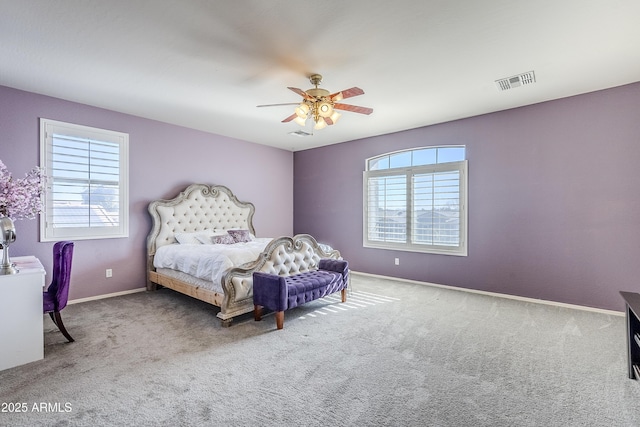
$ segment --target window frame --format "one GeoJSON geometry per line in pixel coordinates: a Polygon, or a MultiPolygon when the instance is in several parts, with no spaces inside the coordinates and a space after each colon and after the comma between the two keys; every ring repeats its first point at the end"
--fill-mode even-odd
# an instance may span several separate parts
{"type": "Polygon", "coordinates": [[[64,240],[81,240],[119,238],[129,238],[129,134],[125,133],[58,121],[44,118],[40,118],[40,165],[47,175],[46,189],[43,199],[43,210],[40,216],[40,242],[46,242],[64,240]],[[53,134],[59,134],[77,138],[88,139],[94,142],[106,142],[118,144],[118,215],[119,221],[117,226],[54,227],[51,217],[53,210],[53,177],[47,172],[53,168],[53,134]]]}
{"type": "Polygon", "coordinates": [[[468,256],[468,163],[466,159],[454,162],[438,163],[404,167],[368,170],[371,161],[380,158],[404,152],[410,152],[427,149],[450,148],[464,147],[466,152],[466,146],[454,145],[456,146],[443,146],[421,147],[386,153],[366,159],[363,175],[363,247],[381,249],[460,256],[468,256]],[[432,245],[434,244],[412,243],[413,229],[414,182],[413,177],[418,175],[444,173],[456,171],[459,175],[459,246],[432,245]],[[406,221],[405,236],[406,240],[402,242],[396,242],[373,240],[369,239],[369,179],[386,176],[405,176],[406,221]]]}

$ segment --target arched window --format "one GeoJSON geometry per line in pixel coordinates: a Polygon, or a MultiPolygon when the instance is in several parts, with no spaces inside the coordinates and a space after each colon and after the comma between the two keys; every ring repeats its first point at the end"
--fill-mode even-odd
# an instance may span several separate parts
{"type": "Polygon", "coordinates": [[[467,165],[464,146],[440,146],[438,147],[424,147],[385,154],[367,159],[364,175],[364,246],[368,247],[465,256],[467,255],[467,165]]]}

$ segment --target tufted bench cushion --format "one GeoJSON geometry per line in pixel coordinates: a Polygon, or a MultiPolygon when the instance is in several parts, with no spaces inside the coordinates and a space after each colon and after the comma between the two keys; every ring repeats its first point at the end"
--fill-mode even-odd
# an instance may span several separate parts
{"type": "Polygon", "coordinates": [[[255,320],[261,320],[261,308],[265,307],[276,312],[276,322],[278,330],[283,328],[284,311],[342,290],[342,302],[346,300],[346,289],[348,285],[349,275],[348,261],[343,260],[321,259],[318,265],[318,269],[286,276],[282,276],[261,272],[253,272],[253,295],[255,320]]]}

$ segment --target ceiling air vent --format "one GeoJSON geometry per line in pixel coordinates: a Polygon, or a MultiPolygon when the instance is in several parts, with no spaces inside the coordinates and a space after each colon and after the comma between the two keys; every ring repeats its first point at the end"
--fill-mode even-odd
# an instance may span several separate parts
{"type": "Polygon", "coordinates": [[[289,132],[288,134],[293,136],[302,137],[312,136],[314,134],[301,130],[300,130],[293,132],[289,132]]]}
{"type": "Polygon", "coordinates": [[[525,85],[535,83],[535,75],[533,71],[528,72],[524,73],[518,75],[498,80],[495,82],[498,89],[502,91],[525,85]]]}

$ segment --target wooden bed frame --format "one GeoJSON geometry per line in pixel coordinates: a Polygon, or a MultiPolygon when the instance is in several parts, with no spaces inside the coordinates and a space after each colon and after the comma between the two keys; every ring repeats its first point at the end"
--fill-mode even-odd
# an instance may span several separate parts
{"type": "Polygon", "coordinates": [[[169,200],[158,200],[150,203],[148,209],[152,219],[153,225],[147,239],[147,290],[155,290],[160,285],[219,307],[220,311],[216,316],[222,320],[223,326],[231,326],[233,317],[253,311],[253,295],[252,288],[253,272],[258,271],[283,275],[316,268],[321,258],[340,259],[340,253],[336,250],[325,251],[311,235],[303,234],[292,237],[280,237],[272,240],[256,260],[227,270],[222,279],[223,294],[157,272],[153,262],[156,251],[161,246],[176,243],[175,234],[183,232],[194,232],[208,230],[248,229],[255,236],[255,230],[252,222],[255,208],[252,203],[239,201],[227,187],[218,185],[192,184],[176,197],[169,200]]]}

